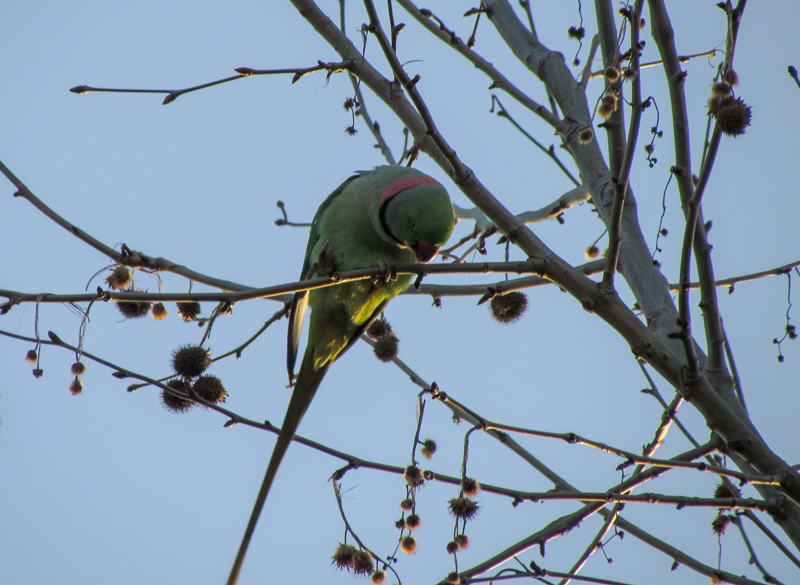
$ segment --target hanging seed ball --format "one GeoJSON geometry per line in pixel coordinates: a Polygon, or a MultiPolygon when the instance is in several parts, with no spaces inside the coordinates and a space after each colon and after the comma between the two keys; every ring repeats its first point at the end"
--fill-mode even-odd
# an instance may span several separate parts
{"type": "Polygon", "coordinates": [[[37,368],[32,370],[33,376],[38,379],[39,378],[43,376],[43,369],[37,368]]]}
{"type": "Polygon", "coordinates": [[[601,118],[608,119],[612,115],[615,110],[615,106],[610,103],[603,101],[598,108],[597,113],[601,118]]]}
{"type": "Polygon", "coordinates": [[[70,393],[74,396],[81,394],[83,389],[83,384],[76,375],[69,388],[70,393]]]}
{"type": "Polygon", "coordinates": [[[375,356],[381,361],[386,363],[391,361],[397,357],[399,340],[395,335],[391,334],[379,338],[376,342],[374,349],[375,356]]]}
{"type": "Polygon", "coordinates": [[[735,137],[744,134],[746,127],[750,125],[752,114],[751,108],[740,98],[727,97],[722,99],[714,114],[718,124],[723,133],[729,136],[735,137]]]}
{"type": "Polygon", "coordinates": [[[462,479],[462,490],[464,495],[468,497],[474,497],[480,490],[480,485],[476,479],[467,477],[462,479]]]}
{"type": "Polygon", "coordinates": [[[358,575],[366,575],[372,573],[374,569],[372,557],[369,553],[363,550],[359,550],[354,553],[352,565],[353,572],[358,575]]]}
{"type": "Polygon", "coordinates": [[[332,558],[332,562],[341,570],[352,567],[354,555],[357,553],[356,549],[352,545],[341,543],[335,552],[332,558]]]}
{"type": "Polygon", "coordinates": [[[29,350],[27,351],[25,360],[30,363],[36,363],[38,356],[37,352],[34,350],[29,350]]]}
{"type": "Polygon", "coordinates": [[[450,554],[455,554],[459,549],[459,548],[456,542],[452,541],[446,545],[446,549],[449,555],[450,554]]]}
{"type": "Polygon", "coordinates": [[[726,97],[730,95],[732,90],[731,85],[726,82],[722,81],[723,82],[717,82],[712,85],[712,96],[719,97],[726,97]]]}
{"type": "Polygon", "coordinates": [[[729,485],[724,483],[720,483],[716,488],[714,494],[715,498],[742,498],[741,490],[737,487],[733,485],[729,485]]]}
{"type": "Polygon", "coordinates": [[[410,531],[416,530],[420,527],[421,523],[421,518],[416,514],[410,514],[405,521],[405,527],[410,531]]]}
{"type": "Polygon", "coordinates": [[[208,402],[213,404],[224,403],[227,397],[227,393],[221,381],[218,377],[210,375],[202,375],[194,383],[193,388],[196,394],[208,402]]]}
{"type": "Polygon", "coordinates": [[[414,554],[417,547],[417,543],[416,539],[412,536],[406,536],[401,539],[400,543],[400,547],[403,552],[407,554],[414,554]]]}
{"type": "Polygon", "coordinates": [[[84,374],[86,370],[86,366],[81,362],[74,362],[71,367],[71,373],[76,376],[80,376],[84,374]]]}
{"type": "Polygon", "coordinates": [[[737,72],[733,69],[729,69],[724,76],[725,81],[729,83],[732,86],[737,86],[739,82],[739,77],[737,72]]]}
{"type": "Polygon", "coordinates": [[[491,300],[490,305],[491,312],[494,319],[501,323],[506,324],[512,323],[520,319],[527,308],[527,296],[523,293],[518,291],[514,291],[509,293],[494,296],[491,300]]]}
{"type": "Polygon", "coordinates": [[[730,522],[730,517],[724,514],[720,514],[711,522],[712,530],[715,534],[720,535],[724,534],[730,522]]]}
{"type": "Polygon", "coordinates": [[[461,583],[460,576],[457,572],[452,572],[448,574],[447,578],[447,582],[452,585],[457,585],[461,583]]]}
{"type": "Polygon", "coordinates": [[[631,80],[635,78],[637,74],[636,70],[633,68],[628,67],[630,68],[625,68],[622,73],[624,79],[627,80],[631,80]]]}
{"type": "Polygon", "coordinates": [[[455,541],[459,548],[463,550],[469,547],[469,539],[465,534],[461,534],[456,536],[455,541]]]}
{"type": "Polygon", "coordinates": [[[424,482],[424,478],[422,473],[420,469],[416,466],[408,466],[404,473],[404,478],[407,484],[412,487],[417,487],[421,486],[424,482]]]}
{"type": "Polygon", "coordinates": [[[382,319],[376,319],[370,326],[367,331],[367,334],[371,339],[376,340],[387,335],[392,335],[392,330],[390,324],[386,321],[382,319]]]}
{"type": "Polygon", "coordinates": [[[599,255],[599,249],[596,245],[592,245],[586,249],[585,254],[586,258],[591,260],[597,258],[599,255]]]}
{"type": "Polygon", "coordinates": [[[162,320],[167,317],[168,313],[163,303],[159,302],[154,304],[151,310],[152,316],[157,320],[162,320]]]}
{"type": "Polygon", "coordinates": [[[371,582],[375,585],[380,585],[384,582],[386,575],[384,571],[378,570],[373,573],[371,577],[371,582]]]}
{"type": "Polygon", "coordinates": [[[451,514],[455,517],[465,520],[469,520],[475,517],[479,509],[478,504],[468,497],[460,497],[451,499],[449,505],[451,514]]]}
{"type": "MultiPolygon", "coordinates": [[[[145,317],[150,312],[151,303],[147,301],[120,301],[116,303],[117,310],[127,319],[137,319],[145,317]]],[[[125,290],[125,292],[144,292],[138,289],[130,288],[125,290]]]]}
{"type": "Polygon", "coordinates": [[[123,266],[117,266],[106,279],[107,284],[112,288],[118,290],[125,289],[131,282],[131,273],[127,267],[123,266]]]}
{"type": "Polygon", "coordinates": [[[619,70],[615,67],[612,66],[605,69],[604,74],[606,78],[609,82],[613,83],[619,79],[620,74],[619,70]]]}
{"type": "Polygon", "coordinates": [[[431,459],[432,456],[435,452],[437,447],[436,442],[432,439],[427,439],[423,442],[423,446],[421,450],[421,454],[427,459],[431,459]]]}
{"type": "Polygon", "coordinates": [[[173,352],[172,364],[174,371],[185,378],[192,378],[198,376],[204,372],[210,364],[210,358],[208,350],[198,346],[186,345],[173,352]]]}
{"type": "Polygon", "coordinates": [[[400,503],[401,510],[402,509],[407,511],[413,509],[413,504],[414,506],[413,500],[407,498],[400,503]]]}
{"type": "MultiPolygon", "coordinates": [[[[161,396],[163,405],[166,409],[176,413],[182,413],[194,407],[196,403],[191,400],[164,390],[162,390],[161,396]]],[[[167,386],[179,392],[188,393],[188,385],[184,380],[178,379],[173,379],[166,383],[167,386]]]]}
{"type": "Polygon", "coordinates": [[[201,309],[200,303],[195,301],[183,301],[176,303],[178,311],[184,321],[191,321],[196,319],[200,315],[201,309]]]}

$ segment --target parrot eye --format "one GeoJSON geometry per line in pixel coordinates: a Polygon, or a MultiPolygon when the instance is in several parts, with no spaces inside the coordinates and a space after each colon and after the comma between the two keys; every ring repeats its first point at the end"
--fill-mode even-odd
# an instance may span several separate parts
{"type": "Polygon", "coordinates": [[[413,231],[414,230],[416,229],[415,222],[411,221],[410,223],[410,227],[413,231]]]}

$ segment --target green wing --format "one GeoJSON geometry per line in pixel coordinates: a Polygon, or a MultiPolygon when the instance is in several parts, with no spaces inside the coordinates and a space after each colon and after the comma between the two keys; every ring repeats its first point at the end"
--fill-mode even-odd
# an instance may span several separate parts
{"type": "MultiPolygon", "coordinates": [[[[309,302],[309,291],[295,293],[290,310],[287,345],[287,367],[290,384],[294,379],[294,369],[296,362],[300,338],[309,302]]],[[[308,271],[316,260],[311,258],[312,251],[320,239],[319,228],[320,220],[334,199],[340,195],[346,187],[361,175],[352,175],[330,194],[318,209],[313,220],[306,251],[302,270],[300,276],[300,280],[305,280],[308,276],[308,271]]]]}

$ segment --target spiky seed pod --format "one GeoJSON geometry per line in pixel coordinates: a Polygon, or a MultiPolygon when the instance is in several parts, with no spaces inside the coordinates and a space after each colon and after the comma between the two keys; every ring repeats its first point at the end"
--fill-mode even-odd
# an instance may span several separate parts
{"type": "Polygon", "coordinates": [[[468,538],[465,534],[456,535],[455,542],[461,550],[468,548],[470,543],[468,538]]]}
{"type": "Polygon", "coordinates": [[[423,446],[421,450],[421,454],[427,459],[431,459],[432,456],[435,452],[437,447],[436,442],[432,439],[427,439],[423,441],[423,446]]]}
{"type": "Polygon", "coordinates": [[[739,77],[737,72],[733,69],[729,69],[724,76],[725,81],[732,86],[737,86],[739,82],[739,77]]]}
{"type": "MultiPolygon", "coordinates": [[[[150,312],[151,303],[147,301],[121,301],[116,303],[116,306],[119,312],[127,319],[137,319],[145,317],[150,312]]],[[[133,288],[125,289],[125,292],[144,292],[140,290],[133,288]]]]}
{"type": "Polygon", "coordinates": [[[599,255],[599,249],[596,245],[592,245],[586,249],[585,254],[586,258],[591,260],[597,258],[599,255]]]}
{"type": "Polygon", "coordinates": [[[597,110],[597,114],[604,119],[608,119],[612,115],[615,110],[615,106],[607,102],[603,101],[600,105],[597,110]]]}
{"type": "Polygon", "coordinates": [[[74,396],[82,393],[83,388],[83,384],[76,375],[69,388],[70,393],[74,396]]]}
{"type": "Polygon", "coordinates": [[[724,81],[722,82],[717,82],[712,85],[712,96],[717,97],[726,97],[730,95],[732,90],[731,85],[724,81]]]}
{"type": "Polygon", "coordinates": [[[410,514],[405,521],[405,528],[410,531],[416,530],[420,527],[421,523],[421,518],[416,514],[410,514]]]}
{"type": "Polygon", "coordinates": [[[399,529],[400,530],[405,530],[406,526],[405,525],[405,520],[401,518],[402,519],[398,519],[395,523],[395,528],[399,529]]]}
{"type": "Polygon", "coordinates": [[[569,38],[578,40],[582,39],[585,35],[585,29],[582,27],[569,26],[568,33],[569,38]]]}
{"type": "Polygon", "coordinates": [[[399,341],[395,335],[392,334],[388,335],[384,335],[377,340],[374,349],[375,356],[381,361],[385,363],[391,362],[393,360],[397,357],[399,341]]]}
{"type": "Polygon", "coordinates": [[[750,125],[752,114],[751,108],[740,98],[727,97],[722,99],[714,114],[718,124],[723,133],[729,136],[735,137],[741,135],[745,132],[745,128],[750,125]]]}
{"type": "Polygon", "coordinates": [[[201,375],[207,368],[210,364],[210,358],[208,350],[198,346],[187,345],[179,348],[173,352],[172,365],[175,372],[185,378],[192,378],[201,375]]]}
{"type": "Polygon", "coordinates": [[[512,323],[520,319],[527,308],[527,296],[523,293],[518,291],[515,291],[500,295],[497,295],[492,298],[490,303],[491,313],[495,320],[501,323],[506,324],[512,323]]]}
{"type": "Polygon", "coordinates": [[[131,273],[127,267],[118,265],[106,279],[107,284],[112,288],[118,290],[125,289],[131,282],[131,273]]]}
{"type": "Polygon", "coordinates": [[[463,494],[468,497],[474,497],[479,492],[481,488],[479,482],[473,478],[466,477],[462,479],[462,483],[461,485],[463,494]]]}
{"type": "Polygon", "coordinates": [[[384,571],[379,570],[372,573],[371,582],[375,585],[380,585],[384,582],[386,575],[384,571]]]}
{"type": "Polygon", "coordinates": [[[409,510],[413,509],[413,505],[414,505],[413,501],[414,500],[406,498],[408,499],[403,500],[400,504],[401,509],[408,511],[409,510]]]}
{"type": "Polygon", "coordinates": [[[456,572],[452,572],[448,574],[447,578],[447,582],[452,585],[459,585],[461,582],[460,575],[456,572]]]}
{"type": "Polygon", "coordinates": [[[151,310],[153,317],[157,320],[162,320],[167,317],[168,313],[163,303],[159,302],[154,304],[151,310]]]}
{"type": "Polygon", "coordinates": [[[421,470],[416,466],[411,465],[407,467],[404,473],[404,478],[407,484],[412,487],[417,487],[421,486],[424,482],[424,478],[421,470]]]}
{"type": "Polygon", "coordinates": [[[80,376],[84,374],[86,370],[86,366],[81,362],[78,361],[72,364],[71,369],[71,373],[76,376],[80,376]]]}
{"type": "Polygon", "coordinates": [[[392,330],[390,324],[386,321],[382,319],[376,319],[370,326],[367,330],[367,334],[371,339],[376,340],[387,335],[392,335],[392,330]]]}
{"type": "Polygon", "coordinates": [[[637,73],[635,69],[628,67],[630,68],[625,68],[622,73],[623,78],[628,81],[633,79],[636,77],[637,73]]]}
{"type": "Polygon", "coordinates": [[[722,514],[718,514],[712,522],[711,526],[713,532],[719,536],[724,534],[731,520],[729,516],[722,514]]]}
{"type": "Polygon", "coordinates": [[[614,83],[619,79],[620,73],[616,67],[611,66],[605,69],[604,74],[606,78],[610,83],[614,83]]]}
{"type": "Polygon", "coordinates": [[[614,109],[616,109],[617,103],[617,97],[612,93],[606,93],[602,99],[602,103],[610,105],[614,109]]]}
{"type": "Polygon", "coordinates": [[[354,553],[352,565],[353,572],[358,575],[364,575],[371,574],[374,569],[372,557],[369,553],[363,550],[359,550],[354,553]]]}
{"type": "Polygon", "coordinates": [[[732,484],[720,483],[716,488],[714,492],[715,498],[741,498],[742,494],[740,489],[732,484]]]}
{"type": "Polygon", "coordinates": [[[29,350],[27,351],[25,360],[30,363],[36,363],[38,359],[38,355],[36,351],[34,350],[29,350]]]}
{"type": "Polygon", "coordinates": [[[416,539],[412,536],[406,536],[401,539],[400,544],[400,549],[405,553],[410,555],[415,553],[417,548],[417,543],[416,539]]]}
{"type": "Polygon", "coordinates": [[[475,517],[479,509],[478,504],[468,497],[460,497],[451,499],[449,505],[450,511],[453,516],[465,520],[469,520],[475,517]]]}
{"type": "Polygon", "coordinates": [[[211,375],[202,375],[193,383],[193,389],[199,397],[213,404],[225,403],[227,397],[227,393],[221,381],[218,377],[211,375]]]}
{"type": "Polygon", "coordinates": [[[191,321],[197,319],[201,311],[201,306],[199,302],[193,301],[182,301],[176,303],[178,311],[184,321],[191,321]]]}
{"type": "Polygon", "coordinates": [[[342,570],[351,568],[353,563],[353,559],[357,551],[352,545],[341,543],[336,550],[332,558],[332,563],[336,565],[338,569],[342,570]]]}
{"type": "Polygon", "coordinates": [[[459,549],[459,548],[456,542],[452,541],[447,543],[446,548],[448,554],[455,554],[459,549]]]}
{"type": "MultiPolygon", "coordinates": [[[[182,413],[190,409],[196,405],[194,401],[174,394],[163,389],[161,395],[163,406],[168,410],[175,413],[182,413]]],[[[188,393],[188,385],[183,379],[173,379],[166,383],[167,386],[179,392],[188,393]]]]}
{"type": "Polygon", "coordinates": [[[592,141],[594,134],[592,128],[586,128],[579,133],[578,139],[579,143],[585,145],[592,141]]]}

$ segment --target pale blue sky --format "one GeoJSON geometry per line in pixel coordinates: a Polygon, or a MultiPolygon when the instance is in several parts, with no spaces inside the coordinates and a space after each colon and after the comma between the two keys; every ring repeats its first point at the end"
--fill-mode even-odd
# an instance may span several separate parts
{"type": "MultiPolygon", "coordinates": [[[[259,287],[294,281],[300,274],[307,231],[274,226],[281,198],[293,220],[308,221],[324,197],[353,171],[384,163],[363,124],[354,138],[343,133],[350,120],[341,105],[352,90],[345,76],[310,75],[291,86],[289,77],[254,77],[184,96],[165,107],[159,95],[71,94],[73,85],[177,89],[232,75],[235,67],[272,68],[305,67],[338,59],[287,2],[135,2],[28,2],[7,6],[0,28],[4,58],[0,64],[0,160],[57,212],[109,246],[122,244],[217,277],[259,287]]],[[[145,388],[133,394],[105,368],[89,362],[83,396],[68,393],[70,353],[49,347],[42,351],[43,378],[35,381],[23,356],[30,346],[0,337],[0,585],[188,583],[224,583],[272,447],[273,436],[245,427],[223,428],[220,414],[198,410],[178,417],[162,409],[158,392],[145,388]]],[[[473,298],[444,299],[441,311],[419,296],[395,299],[386,314],[401,339],[400,357],[420,375],[492,421],[556,432],[573,432],[637,452],[650,440],[662,414],[624,342],[570,297],[547,286],[529,292],[530,310],[518,324],[501,328],[473,298]]],[[[797,2],[748,3],[737,49],[738,94],[753,107],[753,124],[742,138],[724,140],[704,202],[717,277],[724,278],[788,264],[800,256],[800,212],[795,165],[800,159],[800,91],[785,71],[790,64],[800,67],[797,2]]],[[[485,185],[515,213],[542,207],[572,187],[559,170],[504,121],[490,114],[489,81],[397,9],[398,20],[407,23],[399,48],[445,137],[485,185]]],[[[256,532],[240,583],[351,583],[353,578],[330,567],[330,558],[344,532],[328,478],[342,463],[300,445],[290,449],[256,532]]],[[[361,343],[330,370],[299,433],[365,459],[403,466],[409,464],[418,389],[396,367],[379,363],[361,343]]],[[[800,408],[800,345],[786,342],[781,365],[771,339],[784,333],[787,278],[783,276],[739,285],[733,295],[720,291],[721,308],[752,417],[769,444],[791,464],[800,461],[796,419],[800,408]]],[[[109,261],[37,212],[6,182],[0,193],[0,288],[31,292],[78,293],[109,261]]],[[[156,377],[168,374],[171,350],[200,340],[202,330],[180,321],[172,305],[167,321],[124,322],[111,304],[94,306],[84,348],[129,369],[156,377]]],[[[280,322],[237,359],[212,366],[231,392],[227,407],[250,418],[281,422],[289,394],[285,387],[285,322],[280,322]]],[[[393,552],[404,485],[401,477],[359,469],[344,477],[347,516],[362,538],[381,555],[393,552]]],[[[570,503],[511,506],[508,498],[481,494],[482,512],[468,530],[473,546],[458,557],[462,567],[472,566],[576,507],[570,503]]],[[[404,583],[433,583],[453,569],[445,547],[453,532],[445,505],[457,489],[436,483],[419,492],[419,552],[395,565],[404,583]]],[[[671,161],[669,105],[660,68],[643,70],[644,95],[653,95],[662,115],[656,168],[637,158],[632,179],[644,233],[652,247],[671,161]]],[[[625,517],[714,566],[719,546],[709,527],[714,511],[626,506],[625,517]]],[[[628,537],[607,546],[612,565],[596,554],[585,573],[625,581],[659,584],[708,582],[685,568],[670,573],[671,560],[628,537]]],[[[528,449],[581,490],[603,490],[616,483],[618,459],[574,446],[519,439],[528,449]]],[[[552,486],[488,436],[477,435],[471,440],[470,474],[487,483],[532,491],[552,486]]],[[[697,53],[724,45],[724,17],[712,1],[670,1],[680,54],[697,53]]],[[[586,205],[533,230],[554,250],[575,264],[603,229],[586,205]]],[[[428,401],[422,435],[436,438],[440,449],[426,468],[457,476],[466,426],[455,426],[443,405],[428,401]]],[[[209,344],[215,354],[232,349],[254,332],[280,305],[260,300],[241,304],[216,324],[209,344]]],[[[706,99],[719,57],[686,64],[694,164],[701,154],[706,99]]],[[[535,1],[542,41],[572,58],[578,44],[566,40],[567,27],[578,23],[575,3],[535,1]]],[[[568,535],[519,558],[566,571],[601,525],[596,516],[568,535]]],[[[539,101],[545,99],[539,84],[513,59],[485,19],[475,48],[539,101]]],[[[674,183],[667,189],[666,240],[661,241],[664,274],[676,281],[682,226],[674,183]]],[[[715,478],[684,470],[647,485],[643,490],[710,497],[715,478]]],[[[72,344],[81,319],[62,305],[40,308],[40,335],[52,330],[72,344]]],[[[759,580],[737,535],[723,538],[723,569],[759,580]]],[[[367,105],[396,154],[402,147],[401,126],[368,94],[367,105]]],[[[0,317],[0,329],[31,337],[35,308],[28,304],[0,317]]],[[[459,16],[473,4],[441,2],[426,4],[466,38],[472,25],[459,16]]],[[[766,568],[788,584],[797,574],[750,530],[766,568]]],[[[500,95],[520,122],[547,145],[554,141],[552,130],[500,95]]],[[[440,179],[463,208],[470,203],[431,161],[422,156],[418,167],[440,179]]],[[[682,407],[680,418],[702,442],[708,431],[690,405],[682,407]]],[[[681,453],[689,444],[673,430],[659,456],[681,453]]],[[[166,292],[185,292],[185,280],[163,274],[166,292]]],[[[365,18],[354,4],[347,28],[353,35],[365,18]]],[[[644,114],[642,144],[655,120],[653,107],[644,114]]],[[[136,285],[156,291],[156,280],[140,273],[136,285]]],[[[656,60],[656,47],[649,37],[643,61],[656,60]]],[[[587,33],[594,32],[591,8],[584,5],[587,33]]],[[[379,62],[377,44],[371,38],[366,55],[379,62]]],[[[493,239],[488,246],[493,261],[503,254],[493,239]]],[[[594,98],[603,90],[597,80],[588,87],[594,98]]],[[[472,230],[470,224],[457,227],[458,238],[472,230]]],[[[467,282],[441,277],[427,282],[467,282]]],[[[793,278],[796,308],[800,282],[793,278]]]]}

